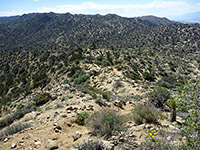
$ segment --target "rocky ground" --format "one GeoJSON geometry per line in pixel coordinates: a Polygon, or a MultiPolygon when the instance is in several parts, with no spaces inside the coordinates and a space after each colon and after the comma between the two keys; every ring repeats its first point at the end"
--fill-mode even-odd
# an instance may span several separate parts
{"type": "MultiPolygon", "coordinates": [[[[164,118],[159,121],[159,125],[151,124],[145,124],[137,125],[133,120],[129,120],[125,125],[127,130],[119,133],[107,139],[97,136],[92,136],[89,127],[85,125],[79,125],[76,121],[77,114],[84,111],[88,112],[90,114],[103,108],[101,107],[115,109],[118,114],[127,115],[127,116],[131,113],[133,108],[138,104],[146,102],[145,91],[138,89],[138,86],[132,84],[123,79],[121,72],[111,68],[105,68],[102,72],[102,74],[97,77],[92,79],[92,83],[96,85],[99,89],[110,91],[115,88],[116,95],[120,97],[127,96],[140,95],[141,99],[138,100],[134,99],[130,99],[123,103],[117,99],[110,101],[103,99],[105,105],[101,106],[95,103],[95,99],[88,94],[85,94],[66,83],[61,85],[57,84],[53,85],[56,86],[50,90],[46,89],[54,99],[41,106],[38,110],[27,114],[22,118],[14,122],[13,124],[28,122],[31,126],[31,127],[11,136],[4,138],[0,146],[2,150],[17,149],[15,150],[51,149],[70,150],[77,149],[78,145],[87,141],[94,141],[101,140],[106,148],[108,150],[117,149],[137,149],[138,145],[145,141],[147,132],[156,129],[163,134],[157,136],[162,136],[166,141],[175,145],[179,145],[181,143],[179,139],[180,131],[177,127],[177,123],[182,121],[181,117],[177,117],[177,121],[178,122],[170,123],[168,119],[169,112],[162,112],[164,118]],[[122,83],[120,87],[115,87],[115,81],[118,81],[119,79],[122,83]]],[[[27,103],[36,93],[32,94],[20,100],[21,105],[27,103]]]]}

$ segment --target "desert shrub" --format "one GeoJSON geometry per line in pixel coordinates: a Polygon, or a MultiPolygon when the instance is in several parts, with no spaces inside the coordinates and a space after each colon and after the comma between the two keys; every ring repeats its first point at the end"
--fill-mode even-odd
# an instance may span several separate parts
{"type": "Polygon", "coordinates": [[[105,99],[109,101],[111,98],[111,93],[109,92],[102,92],[102,96],[104,100],[105,99]]]}
{"type": "Polygon", "coordinates": [[[170,89],[171,88],[174,86],[172,85],[168,82],[166,82],[162,80],[161,80],[159,81],[158,82],[158,86],[159,86],[170,89]]]}
{"type": "Polygon", "coordinates": [[[101,109],[101,110],[92,114],[89,118],[87,122],[87,125],[92,129],[92,133],[95,135],[97,135],[109,137],[115,133],[120,131],[125,130],[124,124],[125,122],[126,121],[124,116],[121,116],[116,113],[117,112],[111,109],[101,109]]]}
{"type": "Polygon", "coordinates": [[[51,95],[48,93],[41,93],[37,95],[33,98],[33,102],[34,102],[36,106],[40,106],[46,103],[51,99],[51,95]]]}
{"type": "Polygon", "coordinates": [[[159,114],[152,106],[148,105],[146,105],[138,104],[138,105],[134,107],[133,112],[132,110],[133,120],[136,121],[134,122],[138,124],[149,123],[156,123],[154,124],[158,123],[159,114]]]}
{"type": "Polygon", "coordinates": [[[164,108],[164,106],[169,98],[170,98],[170,93],[166,88],[158,87],[157,88],[153,90],[153,91],[148,94],[149,101],[156,107],[159,108],[164,108]]]}
{"type": "Polygon", "coordinates": [[[144,79],[150,81],[154,81],[155,80],[155,76],[152,74],[148,72],[145,72],[142,74],[144,79]]]}
{"type": "Polygon", "coordinates": [[[72,77],[78,70],[83,70],[78,66],[73,66],[75,67],[71,67],[68,74],[68,77],[72,77]]]}
{"type": "Polygon", "coordinates": [[[86,82],[89,78],[90,76],[86,74],[84,70],[83,70],[78,66],[74,67],[73,66],[70,70],[70,73],[67,75],[72,79],[70,80],[76,84],[80,84],[86,82]]]}
{"type": "Polygon", "coordinates": [[[63,104],[59,103],[55,105],[54,108],[55,109],[64,108],[63,104]]]}
{"type": "Polygon", "coordinates": [[[95,101],[95,103],[100,105],[102,102],[102,98],[99,96],[98,96],[95,101]]]}
{"type": "Polygon", "coordinates": [[[118,88],[123,87],[123,83],[119,80],[118,80],[114,82],[113,87],[117,89],[118,88]]]}
{"type": "Polygon", "coordinates": [[[79,75],[76,79],[75,77],[74,82],[76,84],[80,84],[86,82],[89,78],[90,76],[85,74],[81,74],[83,75],[79,75]]]}
{"type": "Polygon", "coordinates": [[[83,144],[78,145],[77,149],[80,150],[103,150],[104,149],[103,144],[102,142],[98,141],[93,141],[95,142],[91,141],[86,141],[88,142],[84,142],[83,144]]]}
{"type": "Polygon", "coordinates": [[[176,102],[178,110],[185,111],[186,111],[190,114],[188,116],[184,118],[185,120],[184,125],[180,127],[183,136],[186,136],[186,142],[187,148],[194,149],[198,149],[200,146],[200,93],[200,80],[191,80],[182,88],[180,94],[173,97],[173,98],[176,102]]]}
{"type": "Polygon", "coordinates": [[[27,107],[22,109],[18,110],[12,114],[8,116],[1,120],[0,121],[0,129],[4,128],[4,127],[9,125],[13,123],[14,121],[19,119],[23,117],[25,114],[30,112],[34,110],[35,108],[36,107],[31,107],[29,104],[27,107]]]}
{"type": "Polygon", "coordinates": [[[87,112],[82,112],[78,114],[76,118],[76,122],[81,125],[84,125],[85,124],[85,120],[89,117],[89,113],[87,112]]]}
{"type": "Polygon", "coordinates": [[[104,67],[111,66],[113,64],[109,63],[111,62],[105,59],[103,59],[101,65],[104,67]]]}
{"type": "Polygon", "coordinates": [[[41,72],[37,73],[32,76],[33,82],[33,87],[35,88],[39,86],[40,86],[44,87],[46,84],[46,80],[48,77],[46,73],[47,72],[41,72]]]}
{"type": "Polygon", "coordinates": [[[167,138],[162,138],[156,137],[154,138],[147,138],[144,143],[143,141],[139,146],[138,149],[151,150],[149,149],[154,150],[175,150],[176,148],[175,146],[169,143],[166,139],[167,138]]]}
{"type": "Polygon", "coordinates": [[[25,129],[30,127],[30,124],[26,123],[24,124],[19,124],[13,125],[5,129],[4,131],[0,132],[0,137],[4,138],[5,137],[12,135],[21,131],[25,129]]]}
{"type": "Polygon", "coordinates": [[[125,72],[125,76],[128,78],[129,78],[133,80],[140,80],[140,75],[138,73],[132,72],[128,73],[130,72],[125,72]]]}
{"type": "Polygon", "coordinates": [[[169,62],[168,64],[170,68],[171,71],[175,72],[177,70],[175,70],[177,66],[177,64],[176,66],[173,62],[169,62]]]}

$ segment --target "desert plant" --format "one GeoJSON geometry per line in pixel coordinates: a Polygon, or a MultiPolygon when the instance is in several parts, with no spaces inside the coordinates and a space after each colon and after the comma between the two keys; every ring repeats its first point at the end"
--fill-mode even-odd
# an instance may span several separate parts
{"type": "Polygon", "coordinates": [[[55,109],[64,108],[63,104],[59,103],[55,105],[54,108],[55,109]]]}
{"type": "Polygon", "coordinates": [[[82,112],[78,114],[76,118],[76,122],[81,125],[84,125],[85,124],[85,120],[89,117],[89,113],[87,112],[82,112]]]}
{"type": "Polygon", "coordinates": [[[157,124],[158,122],[159,115],[158,111],[157,111],[150,105],[145,105],[139,104],[133,109],[132,113],[133,121],[134,119],[135,123],[139,124],[148,123],[153,123],[157,124]]]}
{"type": "Polygon", "coordinates": [[[48,93],[41,93],[37,95],[33,98],[33,101],[36,106],[40,106],[46,103],[51,99],[51,95],[48,93]]]}
{"type": "Polygon", "coordinates": [[[176,102],[177,106],[177,109],[182,111],[186,111],[190,114],[188,116],[184,118],[185,120],[184,125],[180,127],[183,136],[186,136],[186,142],[187,148],[194,149],[198,149],[200,146],[200,104],[200,80],[190,80],[181,90],[180,94],[173,97],[176,102]]]}
{"type": "Polygon", "coordinates": [[[154,81],[155,79],[154,75],[148,72],[145,72],[142,74],[144,79],[150,81],[154,81]]]}
{"type": "Polygon", "coordinates": [[[105,99],[109,101],[111,98],[111,92],[102,92],[102,96],[104,100],[105,99]]]}
{"type": "Polygon", "coordinates": [[[148,94],[149,101],[153,104],[154,104],[154,106],[158,108],[162,108],[163,109],[167,101],[170,97],[170,93],[167,89],[160,87],[157,88],[153,90],[153,91],[148,94]]]}
{"type": "Polygon", "coordinates": [[[79,144],[77,148],[79,150],[103,150],[104,149],[103,144],[101,141],[93,141],[95,142],[91,141],[87,141],[87,142],[82,143],[84,144],[79,144]]]}
{"type": "Polygon", "coordinates": [[[124,124],[126,120],[125,117],[117,114],[116,111],[115,111],[111,109],[101,109],[101,110],[92,114],[87,121],[87,125],[92,129],[92,133],[95,135],[106,136],[104,137],[109,137],[115,133],[120,131],[125,130],[124,124]]]}
{"type": "Polygon", "coordinates": [[[118,80],[114,82],[113,87],[117,89],[118,88],[123,87],[123,83],[119,80],[118,80]]]}
{"type": "Polygon", "coordinates": [[[17,111],[1,120],[0,121],[0,129],[4,128],[4,127],[9,125],[13,123],[14,121],[19,119],[23,117],[25,114],[30,112],[36,109],[34,108],[36,107],[31,107],[33,106],[29,105],[25,108],[21,109],[17,110],[17,111]]]}
{"type": "Polygon", "coordinates": [[[176,121],[176,101],[173,99],[169,99],[168,101],[168,105],[170,108],[171,109],[170,114],[170,119],[169,117],[170,122],[172,122],[176,121]]]}
{"type": "Polygon", "coordinates": [[[24,124],[15,124],[5,129],[4,131],[0,132],[0,137],[4,138],[8,136],[12,135],[21,131],[25,129],[30,127],[30,124],[26,123],[24,124]]]}
{"type": "Polygon", "coordinates": [[[144,141],[146,142],[143,142],[139,145],[138,150],[142,150],[140,149],[147,150],[151,150],[149,149],[156,150],[175,150],[176,148],[175,146],[171,144],[164,138],[155,137],[153,138],[148,138],[144,141]]]}

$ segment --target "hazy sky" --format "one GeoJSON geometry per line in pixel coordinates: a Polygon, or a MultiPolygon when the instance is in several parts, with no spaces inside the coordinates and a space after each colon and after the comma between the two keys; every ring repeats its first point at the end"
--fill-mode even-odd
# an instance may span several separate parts
{"type": "Polygon", "coordinates": [[[108,13],[112,13],[117,14],[121,16],[131,17],[147,15],[153,15],[161,17],[167,17],[185,14],[188,13],[200,11],[200,0],[120,0],[65,0],[0,0],[0,16],[6,16],[21,15],[25,13],[40,12],[49,12],[64,13],[69,12],[73,14],[100,14],[104,15],[108,13]]]}

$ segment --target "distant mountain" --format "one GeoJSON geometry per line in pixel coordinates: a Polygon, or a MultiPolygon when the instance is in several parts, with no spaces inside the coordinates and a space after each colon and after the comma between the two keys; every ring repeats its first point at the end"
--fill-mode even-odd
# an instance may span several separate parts
{"type": "Polygon", "coordinates": [[[196,12],[194,13],[190,13],[179,16],[176,16],[170,18],[177,21],[179,21],[189,23],[200,23],[200,12],[196,12]]]}
{"type": "Polygon", "coordinates": [[[172,23],[174,22],[164,17],[162,18],[154,16],[150,16],[152,15],[148,16],[136,17],[136,19],[139,19],[150,22],[151,23],[154,25],[167,25],[172,23]]]}
{"type": "Polygon", "coordinates": [[[109,14],[104,16],[100,15],[73,15],[69,13],[64,14],[48,13],[34,13],[30,14],[27,14],[20,16],[0,18],[0,52],[14,50],[28,50],[35,49],[33,50],[58,49],[66,50],[72,47],[80,46],[86,48],[136,48],[156,47],[157,48],[168,46],[174,46],[179,51],[196,51],[200,45],[194,43],[200,38],[199,31],[200,25],[193,25],[195,26],[173,22],[165,18],[160,18],[151,16],[132,18],[126,18],[113,14],[109,14]],[[192,42],[190,42],[184,41],[189,38],[192,42]],[[198,33],[193,36],[192,32],[198,33]],[[189,44],[184,44],[186,42],[189,44]]]}

